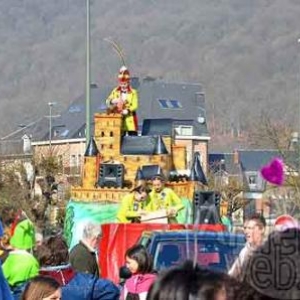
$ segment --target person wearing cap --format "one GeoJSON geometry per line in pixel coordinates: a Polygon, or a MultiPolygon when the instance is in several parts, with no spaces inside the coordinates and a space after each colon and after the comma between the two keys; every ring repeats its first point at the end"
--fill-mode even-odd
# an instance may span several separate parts
{"type": "Polygon", "coordinates": [[[117,113],[120,113],[123,117],[123,125],[122,127],[123,135],[127,134],[130,135],[137,135],[138,125],[137,117],[136,112],[138,108],[138,94],[136,90],[131,87],[130,82],[130,74],[128,69],[124,65],[119,72],[118,79],[119,83],[117,87],[112,90],[112,91],[106,100],[106,104],[110,111],[117,113]]]}
{"type": "Polygon", "coordinates": [[[170,188],[165,187],[165,180],[163,175],[159,174],[152,177],[152,190],[149,194],[150,201],[149,202],[148,208],[150,211],[154,211],[158,210],[165,209],[167,214],[169,223],[178,223],[176,217],[179,211],[184,208],[182,201],[178,195],[170,188]]]}
{"type": "Polygon", "coordinates": [[[35,229],[33,223],[28,219],[26,215],[23,211],[19,211],[14,220],[11,233],[10,244],[13,249],[9,253],[3,265],[3,273],[5,277],[9,284],[11,290],[13,294],[16,299],[20,295],[26,284],[30,279],[38,275],[39,271],[39,264],[35,257],[32,255],[32,251],[35,245],[35,229]]]}
{"type": "Polygon", "coordinates": [[[123,198],[119,209],[117,214],[117,218],[118,222],[123,223],[139,223],[142,216],[146,216],[149,211],[148,207],[149,198],[148,193],[149,195],[149,189],[143,184],[141,184],[132,189],[132,191],[123,198]]]}

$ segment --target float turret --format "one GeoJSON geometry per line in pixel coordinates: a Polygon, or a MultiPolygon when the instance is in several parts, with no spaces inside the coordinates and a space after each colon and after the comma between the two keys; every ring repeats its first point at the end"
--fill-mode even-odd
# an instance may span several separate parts
{"type": "Polygon", "coordinates": [[[83,188],[91,189],[89,188],[95,188],[96,183],[98,178],[99,160],[99,152],[95,142],[93,138],[91,138],[87,147],[86,151],[84,155],[84,159],[83,178],[83,188]]]}

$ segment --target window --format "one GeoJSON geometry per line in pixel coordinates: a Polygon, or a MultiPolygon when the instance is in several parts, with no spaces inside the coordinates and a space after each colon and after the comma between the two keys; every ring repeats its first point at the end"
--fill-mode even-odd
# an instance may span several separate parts
{"type": "Polygon", "coordinates": [[[70,166],[72,167],[76,166],[76,155],[71,155],[70,160],[70,166]]]}
{"type": "Polygon", "coordinates": [[[192,136],[193,134],[193,126],[185,126],[181,125],[175,128],[175,132],[177,135],[188,136],[192,136]]]}
{"type": "Polygon", "coordinates": [[[157,100],[161,108],[166,109],[178,109],[182,108],[182,106],[179,100],[173,99],[159,99],[157,100]]]}
{"type": "Polygon", "coordinates": [[[66,129],[62,131],[59,135],[61,137],[67,137],[67,136],[69,133],[69,129],[66,129]]]}
{"type": "MultiPolygon", "coordinates": [[[[237,240],[232,244],[224,238],[220,237],[213,240],[211,238],[199,237],[197,239],[196,257],[199,265],[216,271],[227,272],[238,255],[244,244],[243,240],[237,240]]],[[[191,237],[191,239],[179,237],[175,240],[166,241],[162,239],[162,241],[158,241],[153,258],[154,256],[154,268],[159,271],[169,267],[179,265],[181,262],[195,257],[195,237],[191,237]]]]}
{"type": "Polygon", "coordinates": [[[257,184],[257,176],[255,175],[250,175],[249,178],[249,184],[257,184]]]}
{"type": "Polygon", "coordinates": [[[79,106],[81,105],[73,105],[69,108],[68,112],[69,110],[69,113],[78,113],[82,111],[81,107],[79,106]]]}
{"type": "Polygon", "coordinates": [[[182,107],[179,101],[177,100],[169,100],[170,104],[174,107],[172,108],[182,108],[182,107]]]}
{"type": "Polygon", "coordinates": [[[167,102],[167,100],[163,99],[159,99],[158,101],[161,107],[164,108],[169,108],[167,102]]]}

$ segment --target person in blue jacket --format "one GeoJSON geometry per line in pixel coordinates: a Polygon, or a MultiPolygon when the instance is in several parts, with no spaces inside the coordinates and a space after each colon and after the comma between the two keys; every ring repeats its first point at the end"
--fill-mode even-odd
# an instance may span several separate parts
{"type": "MultiPolygon", "coordinates": [[[[2,267],[2,262],[0,262],[0,299],[12,300],[13,298],[10,289],[6,280],[3,274],[2,267]]],[[[4,233],[3,226],[2,227],[2,223],[0,220],[0,237],[2,237],[4,233]]]]}
{"type": "Polygon", "coordinates": [[[41,267],[40,271],[40,275],[49,276],[57,280],[62,285],[62,300],[115,300],[119,299],[120,294],[119,289],[113,282],[93,276],[92,274],[76,272],[69,263],[69,256],[68,247],[62,236],[51,236],[43,241],[42,245],[36,250],[36,255],[41,267]]]}

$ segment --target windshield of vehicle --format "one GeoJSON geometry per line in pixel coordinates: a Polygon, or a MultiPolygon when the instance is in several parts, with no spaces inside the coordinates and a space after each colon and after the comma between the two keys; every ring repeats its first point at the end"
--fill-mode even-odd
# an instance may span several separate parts
{"type": "Polygon", "coordinates": [[[157,244],[154,256],[154,268],[158,271],[170,267],[182,264],[186,260],[192,260],[196,259],[199,265],[213,270],[227,272],[233,263],[233,262],[238,255],[244,245],[241,241],[229,242],[225,240],[213,240],[209,239],[207,240],[199,239],[196,244],[193,240],[169,241],[159,241],[157,244]]]}

